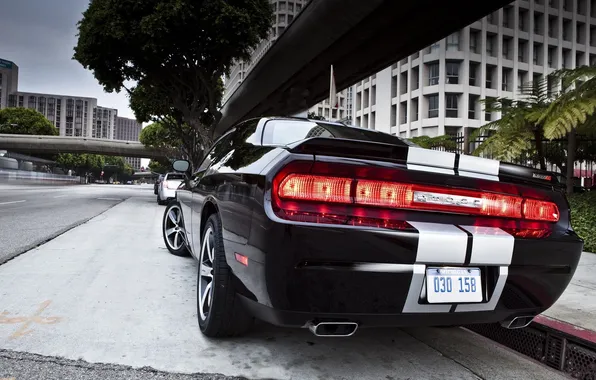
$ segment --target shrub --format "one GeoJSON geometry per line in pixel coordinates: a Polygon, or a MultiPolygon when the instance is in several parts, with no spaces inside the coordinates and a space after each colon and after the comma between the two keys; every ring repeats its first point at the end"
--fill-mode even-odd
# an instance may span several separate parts
{"type": "Polygon", "coordinates": [[[577,234],[584,240],[584,251],[592,252],[596,253],[596,190],[584,193],[574,194],[569,197],[569,201],[571,206],[571,219],[572,225],[577,234]]]}

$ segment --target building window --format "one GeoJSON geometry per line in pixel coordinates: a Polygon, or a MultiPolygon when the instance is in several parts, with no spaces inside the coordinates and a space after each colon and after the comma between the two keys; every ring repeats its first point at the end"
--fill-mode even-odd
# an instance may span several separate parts
{"type": "Polygon", "coordinates": [[[470,51],[474,53],[479,53],[480,51],[479,43],[480,37],[480,32],[475,30],[471,30],[470,33],[470,51]]]}
{"type": "Polygon", "coordinates": [[[447,51],[458,51],[460,46],[460,33],[459,31],[452,34],[447,37],[447,51]]]}
{"type": "Polygon", "coordinates": [[[477,76],[477,74],[479,65],[476,63],[474,63],[470,62],[469,71],[469,85],[472,86],[477,86],[477,80],[476,82],[477,76]]]}
{"type": "Polygon", "coordinates": [[[439,82],[439,62],[435,63],[429,64],[429,85],[437,85],[439,82]]]}
{"type": "Polygon", "coordinates": [[[490,89],[494,88],[493,85],[494,70],[494,66],[487,66],[486,69],[486,82],[485,87],[490,89]]]}
{"type": "Polygon", "coordinates": [[[458,116],[458,95],[456,94],[446,94],[445,98],[446,100],[446,112],[445,116],[448,117],[453,118],[457,118],[458,116]]]}
{"type": "Polygon", "coordinates": [[[496,45],[495,47],[496,36],[494,35],[487,35],[486,44],[486,51],[488,55],[492,57],[496,56],[496,45]]]}
{"type": "Polygon", "coordinates": [[[446,83],[449,84],[458,84],[459,82],[459,70],[460,64],[457,62],[447,62],[446,65],[446,83]]]}
{"type": "Polygon", "coordinates": [[[434,95],[428,96],[428,105],[429,103],[428,110],[428,116],[429,118],[433,118],[438,117],[439,111],[439,97],[437,93],[436,95],[434,95]]]}
{"type": "Polygon", "coordinates": [[[438,42],[433,43],[432,45],[428,47],[428,53],[430,54],[436,52],[438,52],[440,48],[440,42],[436,41],[438,42]]]}
{"type": "Polygon", "coordinates": [[[512,39],[510,38],[504,38],[502,48],[503,58],[507,59],[511,59],[512,54],[511,53],[511,43],[512,39]]]}

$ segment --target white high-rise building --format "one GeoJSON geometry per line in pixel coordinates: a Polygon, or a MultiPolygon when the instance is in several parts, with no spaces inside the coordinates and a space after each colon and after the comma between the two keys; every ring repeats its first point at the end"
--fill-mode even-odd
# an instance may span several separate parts
{"type": "Polygon", "coordinates": [[[225,103],[227,100],[239,86],[253,68],[268,50],[278,37],[284,32],[286,28],[294,19],[297,14],[301,12],[304,7],[310,0],[270,0],[274,11],[274,17],[272,26],[268,38],[262,40],[258,47],[252,52],[250,62],[240,61],[231,69],[229,76],[225,78],[223,101],[225,103]]]}
{"type": "Polygon", "coordinates": [[[519,86],[544,77],[556,69],[596,64],[596,0],[518,0],[480,20],[356,84],[353,89],[355,95],[353,113],[354,125],[374,129],[408,138],[420,135],[432,136],[461,133],[465,127],[476,128],[501,116],[484,112],[480,99],[503,97],[514,99],[519,96],[519,86]]]}
{"type": "Polygon", "coordinates": [[[94,121],[91,137],[96,138],[110,139],[110,140],[115,138],[116,120],[118,111],[115,109],[104,107],[98,106],[93,109],[93,123],[94,121]]]}
{"type": "MultiPolygon", "coordinates": [[[[139,141],[140,133],[142,129],[142,124],[135,119],[126,118],[122,117],[117,117],[116,120],[115,137],[113,138],[117,140],[132,141],[139,141]]],[[[125,161],[132,166],[134,170],[139,170],[141,166],[141,158],[133,157],[124,157],[125,161]]]]}
{"type": "Polygon", "coordinates": [[[24,92],[14,92],[9,95],[8,107],[22,107],[36,110],[41,113],[58,128],[61,136],[73,136],[92,137],[92,130],[94,125],[93,116],[93,111],[97,104],[97,98],[78,97],[63,95],[47,94],[24,92]]]}

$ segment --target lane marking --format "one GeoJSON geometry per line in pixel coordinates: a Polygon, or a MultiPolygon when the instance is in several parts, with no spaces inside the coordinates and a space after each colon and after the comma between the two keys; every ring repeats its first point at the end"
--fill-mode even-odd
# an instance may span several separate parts
{"type": "Polygon", "coordinates": [[[118,201],[122,201],[122,199],[118,198],[109,198],[105,197],[107,198],[96,198],[99,200],[107,200],[118,201]]]}
{"type": "Polygon", "coordinates": [[[9,312],[5,311],[0,314],[0,324],[23,324],[8,338],[13,339],[18,338],[30,333],[34,330],[30,327],[33,323],[46,325],[49,324],[55,324],[61,321],[62,317],[41,317],[41,315],[46,308],[50,305],[52,301],[46,300],[40,304],[40,306],[32,316],[21,316],[9,317],[9,312]]]}
{"type": "Polygon", "coordinates": [[[4,205],[20,203],[26,202],[26,200],[20,200],[18,201],[14,201],[4,202],[0,203],[0,205],[4,205]]]}
{"type": "Polygon", "coordinates": [[[67,193],[66,195],[63,195],[55,196],[52,198],[59,198],[69,196],[67,193]]]}

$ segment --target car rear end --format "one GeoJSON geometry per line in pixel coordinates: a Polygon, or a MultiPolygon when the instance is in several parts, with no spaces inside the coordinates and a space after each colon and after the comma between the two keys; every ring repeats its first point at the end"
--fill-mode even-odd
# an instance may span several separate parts
{"type": "MultiPolygon", "coordinates": [[[[577,267],[583,244],[571,228],[568,202],[549,173],[486,159],[418,148],[398,140],[376,139],[374,135],[360,140],[316,137],[288,145],[287,154],[271,167],[263,190],[264,208],[262,215],[255,214],[249,243],[262,252],[262,265],[255,265],[253,275],[264,279],[265,285],[248,305],[257,316],[277,325],[303,326],[324,322],[347,322],[368,326],[454,325],[503,321],[508,327],[521,327],[554,303],[564,291],[577,267]]],[[[332,134],[339,135],[333,126],[332,134]]]]}
{"type": "Polygon", "coordinates": [[[167,173],[160,184],[160,190],[161,194],[160,195],[161,199],[167,201],[176,198],[176,191],[184,179],[184,174],[180,173],[167,173]]]}

